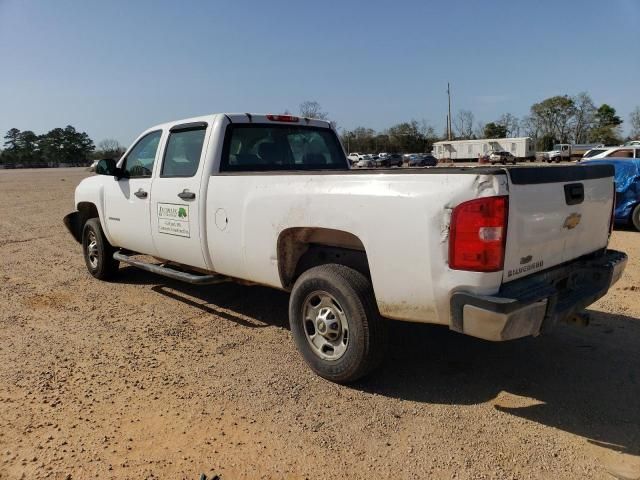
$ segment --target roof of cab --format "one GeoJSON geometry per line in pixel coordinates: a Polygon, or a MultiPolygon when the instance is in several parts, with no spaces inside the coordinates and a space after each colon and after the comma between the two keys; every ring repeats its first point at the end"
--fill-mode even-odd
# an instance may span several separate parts
{"type": "Polygon", "coordinates": [[[329,121],[314,119],[288,114],[265,114],[243,113],[226,113],[225,116],[233,123],[277,123],[291,125],[292,123],[297,124],[315,126],[324,128],[332,126],[329,121]],[[268,116],[277,117],[285,117],[295,119],[294,121],[280,121],[268,118],[268,116]]]}
{"type": "Polygon", "coordinates": [[[271,123],[287,125],[293,125],[291,124],[314,126],[324,128],[331,127],[331,123],[328,121],[296,116],[292,115],[280,114],[236,113],[215,113],[212,114],[182,119],[162,123],[154,126],[146,130],[146,132],[162,129],[167,129],[182,124],[202,122],[213,123],[218,116],[224,116],[232,123],[271,123]],[[285,116],[298,120],[290,121],[279,121],[268,118],[268,116],[285,116]]]}

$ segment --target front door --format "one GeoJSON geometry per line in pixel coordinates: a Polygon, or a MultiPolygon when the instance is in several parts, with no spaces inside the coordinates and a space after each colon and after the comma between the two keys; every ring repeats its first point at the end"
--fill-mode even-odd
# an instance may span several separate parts
{"type": "Polygon", "coordinates": [[[153,169],[158,153],[158,147],[163,131],[155,131],[147,134],[140,139],[129,152],[121,165],[123,174],[122,178],[108,177],[105,181],[104,191],[105,201],[105,224],[110,241],[113,245],[144,254],[156,254],[151,234],[150,219],[150,201],[153,169]]]}
{"type": "Polygon", "coordinates": [[[208,268],[204,253],[200,231],[200,223],[204,221],[200,217],[200,210],[204,205],[204,198],[201,196],[206,194],[206,186],[201,189],[203,145],[206,137],[207,125],[203,123],[176,126],[171,128],[164,152],[162,163],[153,183],[153,194],[151,198],[151,229],[158,256],[164,259],[195,267],[208,268]]]}

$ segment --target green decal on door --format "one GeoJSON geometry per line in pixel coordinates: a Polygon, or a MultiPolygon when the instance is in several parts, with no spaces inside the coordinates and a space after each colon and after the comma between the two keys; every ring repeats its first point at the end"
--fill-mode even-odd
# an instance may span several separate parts
{"type": "Polygon", "coordinates": [[[189,210],[189,205],[178,205],[174,204],[158,203],[158,229],[159,233],[190,238],[190,233],[189,210]]]}

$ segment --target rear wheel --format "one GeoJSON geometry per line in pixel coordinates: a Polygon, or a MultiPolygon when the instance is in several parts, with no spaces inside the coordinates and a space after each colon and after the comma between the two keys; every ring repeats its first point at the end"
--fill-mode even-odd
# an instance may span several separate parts
{"type": "Polygon", "coordinates": [[[324,378],[337,383],[349,383],[358,380],[373,370],[382,360],[384,345],[384,320],[380,317],[369,280],[362,274],[355,270],[342,265],[328,264],[312,268],[303,273],[296,282],[293,288],[289,305],[289,320],[294,341],[306,362],[315,373],[324,378]]]}
{"type": "Polygon", "coordinates": [[[640,204],[639,204],[637,205],[636,205],[632,213],[631,217],[632,223],[635,229],[639,231],[640,231],[640,204]]]}
{"type": "Polygon", "coordinates": [[[106,280],[113,277],[117,271],[120,263],[112,258],[115,250],[109,243],[104,235],[98,218],[92,218],[86,222],[83,229],[82,242],[84,258],[89,273],[94,277],[101,280],[106,280]]]}

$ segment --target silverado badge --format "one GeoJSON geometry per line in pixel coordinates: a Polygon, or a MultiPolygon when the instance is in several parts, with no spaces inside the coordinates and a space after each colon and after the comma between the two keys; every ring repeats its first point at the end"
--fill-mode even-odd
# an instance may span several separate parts
{"type": "Polygon", "coordinates": [[[581,219],[581,214],[577,213],[573,213],[570,215],[565,219],[563,227],[568,229],[569,230],[573,229],[574,228],[580,223],[581,219]]]}

